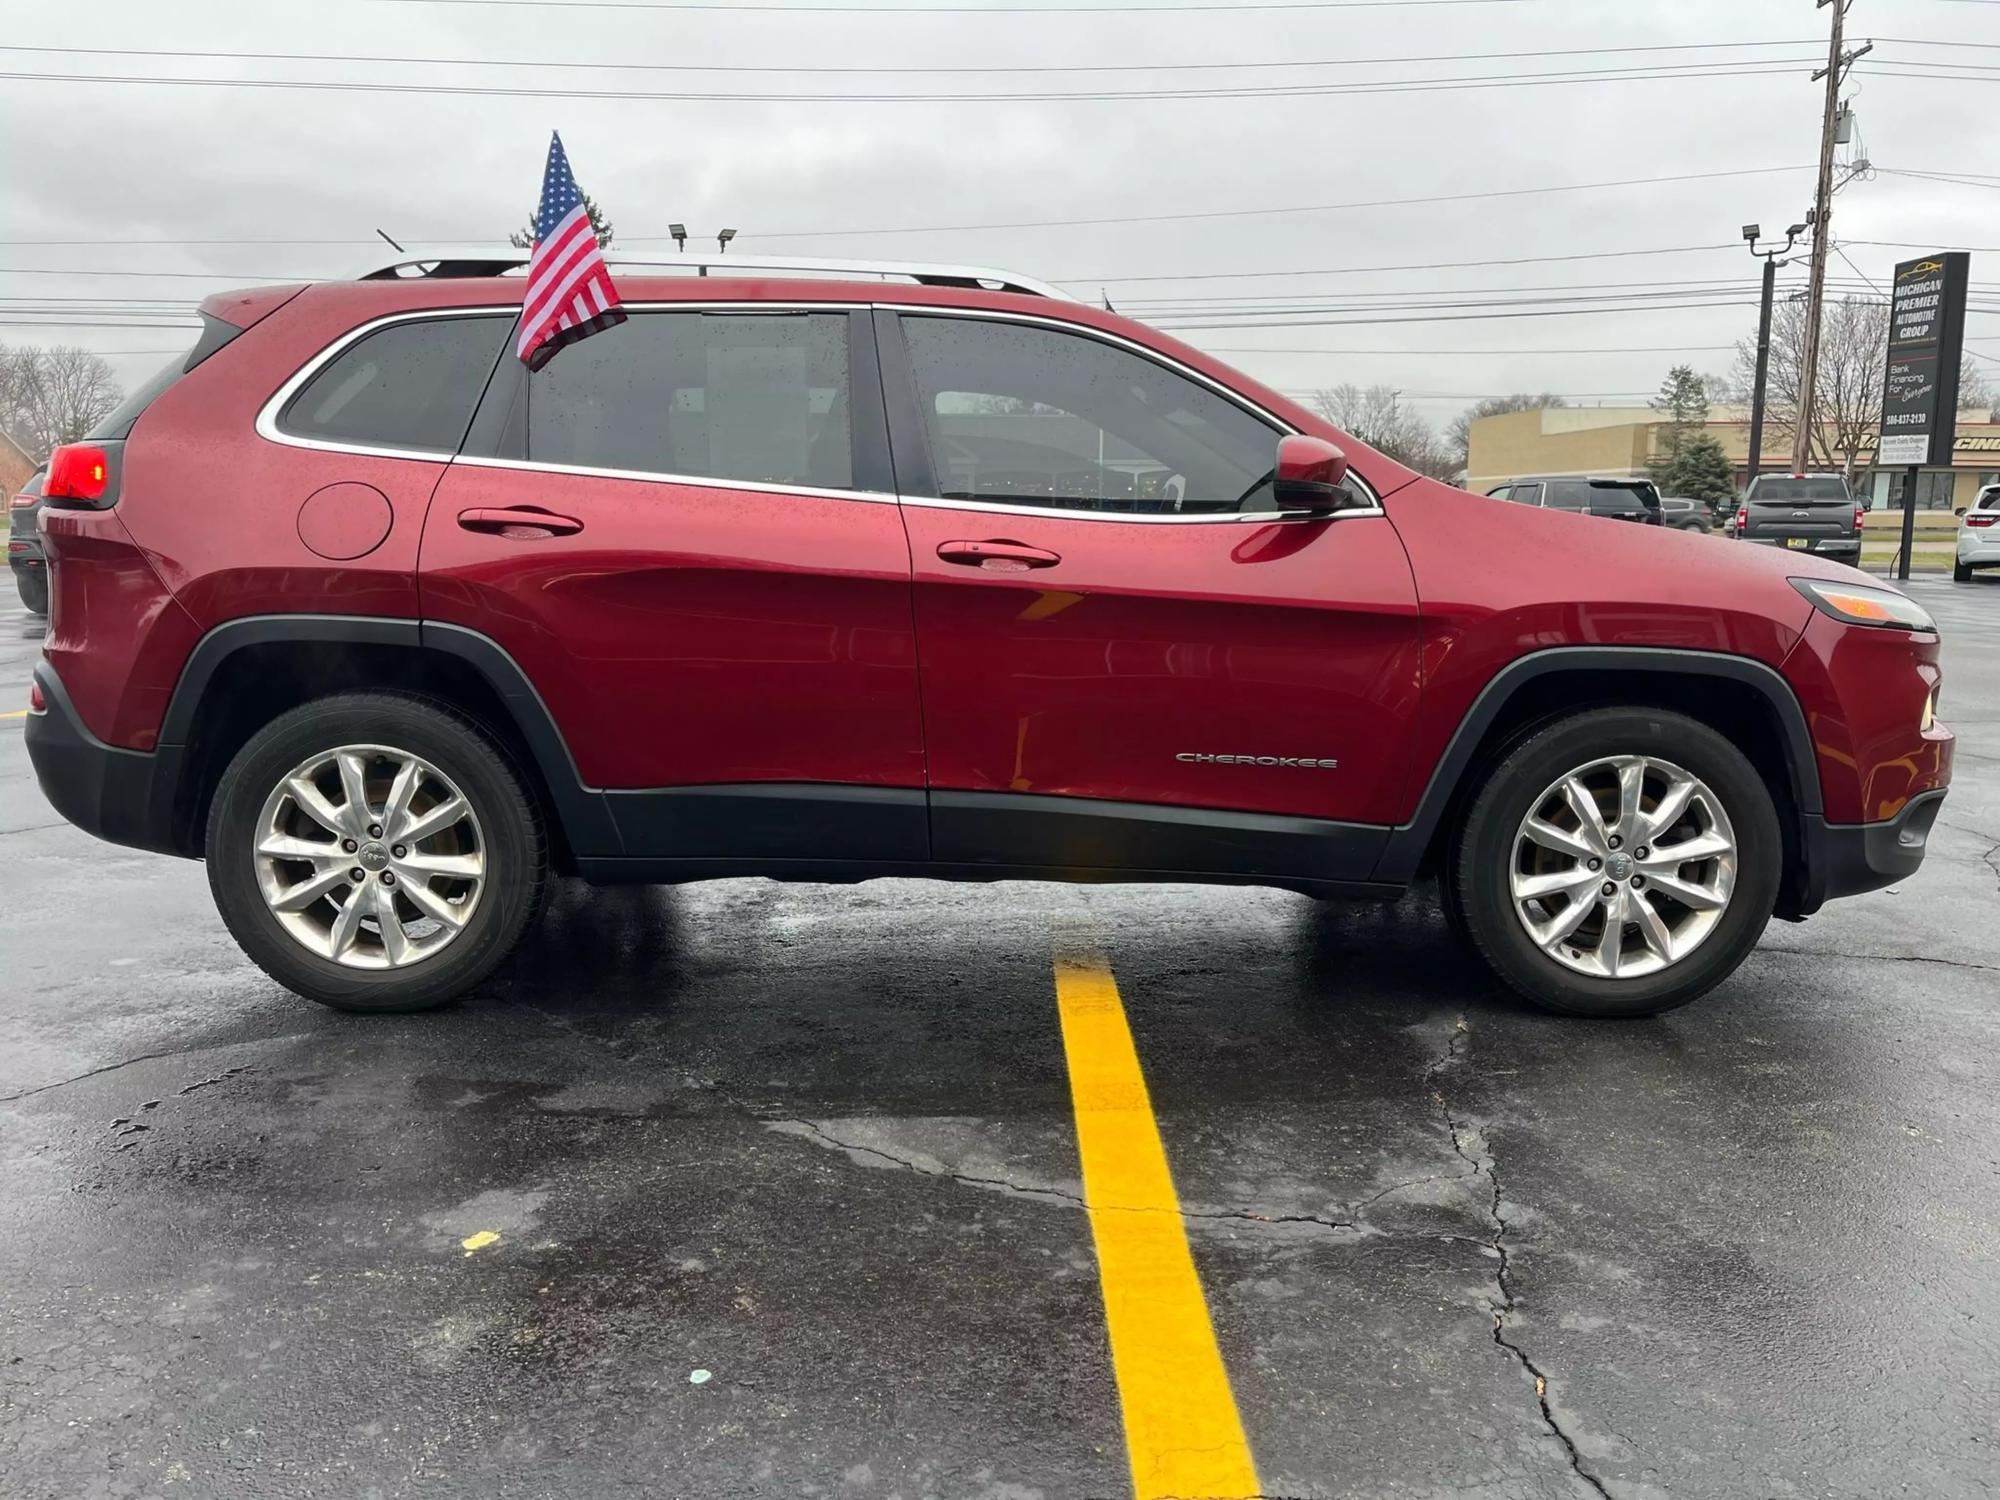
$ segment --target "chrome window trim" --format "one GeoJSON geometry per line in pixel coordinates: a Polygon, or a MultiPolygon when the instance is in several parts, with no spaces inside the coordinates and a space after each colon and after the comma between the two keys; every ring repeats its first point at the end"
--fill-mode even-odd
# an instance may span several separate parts
{"type": "MultiPolygon", "coordinates": [[[[916,496],[902,496],[905,505],[929,508],[984,511],[1122,523],[1233,524],[1287,520],[1333,521],[1386,515],[1379,494],[1367,480],[1350,466],[1349,477],[1368,503],[1363,506],[1321,514],[1282,511],[1230,512],[1195,514],[1145,514],[1062,509],[1058,507],[916,496]]],[[[922,304],[876,303],[883,311],[947,318],[971,318],[1043,326],[1113,344],[1196,382],[1276,428],[1281,435],[1296,435],[1301,429],[1218,380],[1138,341],[1065,318],[1030,313],[922,304]]]]}
{"type": "Polygon", "coordinates": [[[459,466],[623,480],[687,487],[791,495],[832,500],[857,500],[872,503],[898,504],[898,497],[891,493],[845,488],[821,488],[689,474],[679,474],[460,454],[449,461],[455,466],[459,466]]]}
{"type": "Polygon", "coordinates": [[[255,425],[256,433],[267,441],[299,448],[381,457],[427,459],[450,462],[455,450],[379,446],[317,439],[285,431],[278,426],[278,415],[300,390],[329,363],[360,340],[386,327],[408,322],[503,314],[519,318],[519,302],[452,308],[419,309],[386,315],[357,326],[319,351],[286,380],[260,409],[255,425]]]}
{"type": "Polygon", "coordinates": [[[903,496],[900,503],[908,507],[1104,522],[1151,524],[1260,524],[1326,522],[1385,516],[1385,512],[1379,506],[1321,513],[1277,510],[1175,514],[1157,514],[1077,510],[1049,506],[1027,505],[1016,506],[998,502],[903,496]]]}
{"type": "MultiPolygon", "coordinates": [[[[1378,492],[1352,467],[1348,477],[1370,503],[1324,514],[1276,511],[1187,514],[1149,514],[1076,510],[1050,506],[901,495],[855,489],[823,489],[725,478],[463,455],[448,450],[386,447],[310,438],[286,432],[277,425],[278,413],[322,368],[359,340],[385,327],[410,322],[503,314],[518,318],[521,304],[515,302],[400,311],[362,323],[327,345],[289,377],[259,411],[255,431],[269,442],[305,449],[376,457],[427,460],[473,467],[573,475],[704,488],[907,505],[915,507],[1118,523],[1161,524],[1235,524],[1289,521],[1339,521],[1385,515],[1378,492]]],[[[870,307],[898,313],[1022,323],[1076,334],[1118,346],[1195,381],[1288,435],[1301,430],[1218,380],[1136,340],[1060,317],[946,305],[840,300],[674,300],[624,303],[631,312],[850,312],[870,307]]]]}

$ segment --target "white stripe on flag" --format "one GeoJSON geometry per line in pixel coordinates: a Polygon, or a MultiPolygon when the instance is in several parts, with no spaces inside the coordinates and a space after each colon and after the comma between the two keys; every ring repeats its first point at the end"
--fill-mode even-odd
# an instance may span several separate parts
{"type": "Polygon", "coordinates": [[[583,247],[573,254],[568,264],[561,269],[561,277],[542,294],[531,294],[532,299],[523,316],[524,326],[538,326],[548,320],[579,281],[590,273],[598,261],[594,239],[586,238],[583,247]]]}

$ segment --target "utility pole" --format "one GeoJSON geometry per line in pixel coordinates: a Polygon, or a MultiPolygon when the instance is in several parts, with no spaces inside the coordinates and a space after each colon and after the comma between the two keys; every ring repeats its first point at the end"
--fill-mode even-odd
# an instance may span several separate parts
{"type": "Polygon", "coordinates": [[[1828,66],[1812,76],[1826,79],[1821,141],[1814,206],[1810,221],[1813,235],[1810,256],[1810,275],[1793,449],[1793,472],[1803,472],[1808,465],[1815,415],[1816,384],[1827,255],[1831,247],[1830,221],[1840,89],[1848,67],[1872,48],[1872,42],[1851,54],[1843,52],[1845,15],[1854,0],[1816,0],[1816,8],[1832,5],[1828,66]]]}

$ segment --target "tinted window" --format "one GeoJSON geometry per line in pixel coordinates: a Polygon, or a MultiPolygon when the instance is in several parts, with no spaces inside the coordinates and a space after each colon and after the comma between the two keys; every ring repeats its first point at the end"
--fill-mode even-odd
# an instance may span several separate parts
{"type": "Polygon", "coordinates": [[[1542,486],[1538,483],[1532,484],[1517,484],[1512,487],[1511,497],[1514,502],[1530,505],[1540,505],[1542,486]]]}
{"type": "Polygon", "coordinates": [[[1549,507],[1576,510],[1589,509],[1593,498],[1592,487],[1584,480],[1556,480],[1547,485],[1548,495],[1546,503],[1549,507]]]}
{"type": "Polygon", "coordinates": [[[287,433],[327,441],[377,447],[456,452],[513,320],[509,315],[436,318],[390,325],[360,339],[317,372],[284,408],[277,425],[287,433]]]}
{"type": "Polygon", "coordinates": [[[1983,491],[1977,500],[1975,508],[1982,511],[2000,510],[2000,487],[1983,491]]]}
{"type": "Polygon", "coordinates": [[[1760,476],[1754,480],[1749,498],[1756,502],[1848,501],[1849,493],[1845,482],[1839,478],[1804,478],[1760,476]]]}
{"type": "Polygon", "coordinates": [[[984,320],[907,316],[902,321],[924,412],[938,492],[942,497],[1124,513],[1214,513],[1276,509],[1270,489],[1279,431],[1237,404],[1153,361],[1101,341],[1049,328],[984,320]]]}
{"type": "Polygon", "coordinates": [[[1628,514],[1638,509],[1659,509],[1658,501],[1649,486],[1636,484],[1630,486],[1597,484],[1590,486],[1590,508],[1596,511],[1623,514],[1628,514]]]}
{"type": "Polygon", "coordinates": [[[1511,490],[1510,486],[1501,486],[1487,492],[1489,498],[1505,501],[1510,498],[1511,490]]]}
{"type": "Polygon", "coordinates": [[[733,314],[639,313],[620,325],[565,349],[527,383],[527,457],[532,461],[829,489],[853,489],[847,333],[849,318],[841,313],[733,314]]]}

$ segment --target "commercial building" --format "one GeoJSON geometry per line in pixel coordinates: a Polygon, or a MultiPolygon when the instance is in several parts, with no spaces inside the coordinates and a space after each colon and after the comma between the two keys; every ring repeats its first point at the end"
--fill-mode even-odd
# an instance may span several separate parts
{"type": "MultiPolygon", "coordinates": [[[[1492,416],[1476,420],[1470,428],[1467,487],[1483,493],[1520,475],[1642,476],[1648,461],[1662,450],[1668,424],[1650,407],[1560,407],[1492,416]]],[[[1960,413],[1951,462],[1924,467],[1917,475],[1917,508],[1948,512],[1970,504],[1982,484],[2000,482],[2000,427],[1984,409],[1960,413]]],[[[1874,436],[1868,437],[1856,469],[1856,493],[1873,509],[1901,508],[1907,476],[1906,467],[1877,468],[1873,462],[1874,436]]],[[[1725,405],[1713,409],[1705,431],[1719,441],[1733,463],[1739,490],[1747,481],[1748,409],[1725,405]]],[[[1762,465],[1767,472],[1789,467],[1790,433],[1766,424],[1762,465]]]]}

